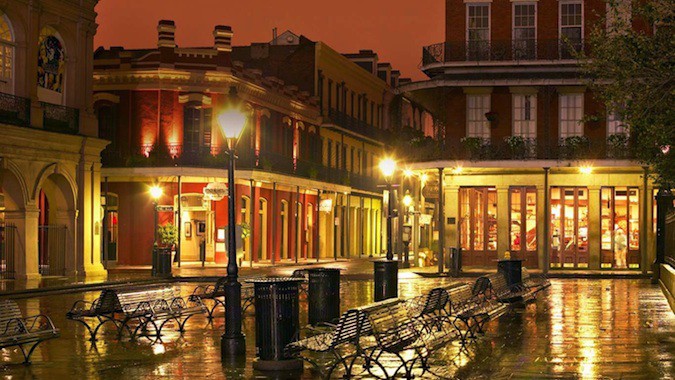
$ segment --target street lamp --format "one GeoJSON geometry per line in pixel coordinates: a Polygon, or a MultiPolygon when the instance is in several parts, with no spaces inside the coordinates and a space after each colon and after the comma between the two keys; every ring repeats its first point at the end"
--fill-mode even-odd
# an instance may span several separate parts
{"type": "Polygon", "coordinates": [[[227,249],[228,253],[227,276],[225,287],[225,331],[221,338],[221,359],[231,358],[245,354],[245,337],[241,330],[241,318],[242,314],[241,303],[241,285],[238,281],[238,271],[236,254],[235,215],[235,184],[234,177],[236,155],[235,150],[236,144],[247,122],[247,117],[241,110],[235,86],[230,87],[230,106],[216,117],[222,133],[227,143],[228,167],[228,242],[227,249]]]}
{"type": "Polygon", "coordinates": [[[410,268],[409,253],[410,249],[409,248],[412,237],[412,227],[409,223],[410,208],[413,202],[413,200],[410,194],[406,193],[406,194],[403,198],[402,202],[404,206],[405,214],[401,224],[403,238],[404,250],[404,255],[403,268],[410,268]]]}
{"type": "Polygon", "coordinates": [[[398,297],[398,262],[393,260],[392,241],[392,218],[394,217],[393,208],[392,186],[391,180],[396,170],[396,161],[391,158],[385,158],[380,161],[379,166],[381,172],[385,179],[387,192],[388,191],[386,237],[387,243],[386,260],[378,260],[374,262],[375,295],[374,296],[375,301],[380,301],[386,299],[398,297]]]}

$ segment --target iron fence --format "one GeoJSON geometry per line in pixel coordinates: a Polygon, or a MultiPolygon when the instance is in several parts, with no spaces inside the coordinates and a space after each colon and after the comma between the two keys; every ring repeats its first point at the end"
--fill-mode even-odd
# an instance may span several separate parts
{"type": "Polygon", "coordinates": [[[671,211],[666,217],[665,236],[665,243],[664,258],[665,262],[675,268],[675,211],[671,211]]]}
{"type": "Polygon", "coordinates": [[[65,276],[66,239],[67,235],[67,227],[62,225],[41,225],[38,227],[39,269],[39,273],[44,276],[65,276]]]}
{"type": "Polygon", "coordinates": [[[0,225],[0,279],[15,279],[15,272],[14,261],[17,230],[15,225],[11,224],[0,225]]]}

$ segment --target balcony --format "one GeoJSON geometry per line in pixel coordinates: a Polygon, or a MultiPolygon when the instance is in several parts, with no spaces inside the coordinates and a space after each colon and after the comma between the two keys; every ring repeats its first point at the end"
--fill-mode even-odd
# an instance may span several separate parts
{"type": "Polygon", "coordinates": [[[74,135],[79,133],[79,109],[43,102],[39,102],[39,106],[38,111],[41,108],[43,115],[43,125],[31,125],[31,101],[30,99],[4,93],[0,93],[0,123],[18,126],[20,127],[41,128],[49,131],[74,135]]]}
{"type": "Polygon", "coordinates": [[[632,159],[636,157],[631,149],[631,142],[626,139],[619,141],[611,137],[606,140],[590,140],[583,136],[575,136],[549,142],[509,137],[503,140],[495,141],[473,137],[467,137],[455,142],[443,144],[437,141],[424,142],[424,146],[404,147],[401,151],[408,152],[406,159],[412,161],[457,160],[474,161],[517,160],[567,160],[632,159]]]}
{"type": "Polygon", "coordinates": [[[552,40],[501,40],[468,42],[464,41],[455,41],[435,44],[424,47],[423,52],[422,67],[436,64],[470,62],[515,62],[545,60],[552,61],[576,59],[578,53],[582,51],[587,52],[588,46],[583,42],[574,42],[566,40],[556,39],[552,40]]]}
{"type": "Polygon", "coordinates": [[[340,127],[369,138],[380,141],[387,137],[387,131],[378,128],[338,110],[330,109],[329,112],[329,117],[331,121],[340,127]]]}
{"type": "MultiPolygon", "coordinates": [[[[285,155],[269,152],[262,152],[256,156],[252,151],[243,150],[238,152],[237,169],[246,170],[256,170],[299,177],[319,181],[323,181],[367,191],[376,191],[377,180],[341,169],[323,166],[320,162],[300,160],[295,160],[285,155]]],[[[135,149],[136,153],[125,154],[114,146],[110,146],[103,151],[102,156],[103,167],[193,167],[223,169],[227,167],[228,156],[224,151],[213,155],[209,148],[185,149],[177,145],[170,145],[165,148],[151,147],[147,156],[140,153],[143,149],[135,149]]]]}

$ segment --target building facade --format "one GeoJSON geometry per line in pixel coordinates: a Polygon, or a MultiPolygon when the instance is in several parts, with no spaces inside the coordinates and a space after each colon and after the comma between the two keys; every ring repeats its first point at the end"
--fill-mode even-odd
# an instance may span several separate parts
{"type": "MultiPolygon", "coordinates": [[[[235,178],[237,223],[243,231],[238,256],[243,265],[373,255],[378,255],[381,249],[381,196],[376,187],[379,173],[374,168],[383,152],[383,142],[366,135],[372,131],[332,131],[322,113],[321,96],[301,82],[307,76],[298,76],[297,81],[274,74],[272,64],[265,70],[240,56],[232,45],[233,32],[229,27],[217,26],[214,30],[214,46],[205,48],[178,48],[174,41],[176,26],[172,21],[160,21],[158,28],[158,48],[140,50],[100,49],[95,53],[94,100],[102,135],[112,142],[103,153],[102,192],[106,198],[104,226],[104,262],[108,265],[150,265],[154,236],[153,215],[155,208],[148,192],[149,185],[159,185],[164,190],[157,207],[160,226],[170,223],[176,226],[179,237],[176,261],[224,264],[226,259],[227,198],[213,197],[211,189],[222,188],[227,181],[225,150],[216,117],[232,101],[228,94],[233,87],[247,110],[248,123],[238,143],[235,178]]],[[[360,74],[358,66],[346,59],[341,63],[356,67],[348,69],[360,74]]],[[[315,65],[313,57],[300,60],[307,67],[315,65]]]]}
{"type": "Polygon", "coordinates": [[[100,261],[101,214],[100,209],[100,153],[107,143],[98,138],[97,122],[92,107],[93,38],[97,27],[94,10],[97,0],[70,2],[45,0],[39,3],[20,1],[5,1],[0,7],[0,150],[0,278],[36,280],[44,276],[100,275],[105,273],[100,261]]]}
{"type": "MultiPolygon", "coordinates": [[[[586,40],[593,27],[600,26],[608,5],[601,0],[479,1],[446,0],[446,42],[423,48],[423,70],[429,80],[402,85],[399,90],[425,99],[444,124],[444,137],[410,159],[418,161],[412,167],[430,178],[429,187],[437,189],[442,175],[443,208],[436,211],[435,229],[442,231],[445,247],[462,248],[464,266],[491,267],[496,259],[509,256],[524,259],[527,267],[550,269],[624,269],[649,270],[654,257],[653,208],[654,187],[648,176],[648,170],[631,158],[631,139],[621,121],[620,110],[607,110],[586,86],[579,69],[578,52],[588,52],[586,40]]],[[[438,204],[437,191],[427,191],[426,195],[433,196],[438,204]]],[[[637,20],[633,20],[634,27],[648,29],[637,20]]]]}

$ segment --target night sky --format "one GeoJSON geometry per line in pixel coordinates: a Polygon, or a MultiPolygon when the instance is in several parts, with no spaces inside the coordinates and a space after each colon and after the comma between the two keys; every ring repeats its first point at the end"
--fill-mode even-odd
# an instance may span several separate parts
{"type": "Polygon", "coordinates": [[[244,45],[253,42],[267,42],[271,39],[273,27],[277,27],[279,34],[288,29],[316,41],[323,41],[341,53],[356,52],[360,49],[372,49],[379,54],[380,62],[388,61],[405,76],[420,80],[425,77],[417,68],[421,60],[422,46],[443,41],[444,35],[444,0],[423,0],[419,1],[401,0],[319,0],[235,0],[101,0],[96,8],[99,26],[95,40],[95,46],[122,46],[126,48],[140,48],[155,47],[157,42],[156,26],[159,19],[172,19],[177,23],[176,40],[178,46],[213,46],[212,30],[215,24],[231,25],[235,31],[233,45],[244,45]]]}

